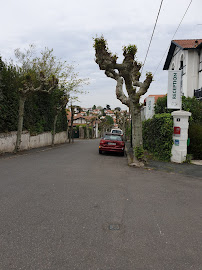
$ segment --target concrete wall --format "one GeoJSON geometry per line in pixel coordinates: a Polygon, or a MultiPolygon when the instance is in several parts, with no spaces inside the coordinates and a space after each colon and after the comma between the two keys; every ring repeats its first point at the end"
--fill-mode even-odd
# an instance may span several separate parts
{"type": "MultiPolygon", "coordinates": [[[[22,140],[20,148],[20,150],[24,150],[41,147],[51,145],[52,143],[52,133],[50,132],[43,133],[35,136],[31,136],[29,132],[24,131],[22,135],[22,140]]],[[[17,132],[11,132],[9,133],[0,133],[0,153],[11,152],[13,152],[15,148],[17,132]]],[[[55,136],[55,144],[65,143],[67,140],[67,132],[63,132],[57,133],[55,136]]]]}

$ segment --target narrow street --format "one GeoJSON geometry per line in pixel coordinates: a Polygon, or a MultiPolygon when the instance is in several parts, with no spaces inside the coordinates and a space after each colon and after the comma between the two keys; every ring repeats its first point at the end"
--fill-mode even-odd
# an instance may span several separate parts
{"type": "Polygon", "coordinates": [[[41,150],[24,152],[23,154],[1,157],[0,164],[0,270],[143,270],[202,270],[202,179],[189,177],[178,174],[144,169],[133,168],[128,166],[126,157],[108,154],[98,155],[99,140],[76,140],[74,144],[67,144],[41,150]]]}

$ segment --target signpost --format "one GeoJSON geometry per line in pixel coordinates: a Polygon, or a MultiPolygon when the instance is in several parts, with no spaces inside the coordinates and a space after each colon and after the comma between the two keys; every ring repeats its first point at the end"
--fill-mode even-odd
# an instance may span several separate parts
{"type": "Polygon", "coordinates": [[[172,109],[181,109],[181,87],[182,73],[181,71],[177,71],[169,70],[168,73],[168,87],[167,104],[167,108],[172,109]]]}

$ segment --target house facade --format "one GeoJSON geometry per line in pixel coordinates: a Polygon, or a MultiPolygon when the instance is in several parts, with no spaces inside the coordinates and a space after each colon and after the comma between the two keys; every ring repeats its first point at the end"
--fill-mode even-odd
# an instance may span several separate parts
{"type": "Polygon", "coordinates": [[[195,96],[196,98],[201,99],[202,97],[202,39],[192,39],[188,40],[172,40],[163,69],[164,70],[182,70],[182,91],[183,95],[187,97],[191,97],[195,96]]]}

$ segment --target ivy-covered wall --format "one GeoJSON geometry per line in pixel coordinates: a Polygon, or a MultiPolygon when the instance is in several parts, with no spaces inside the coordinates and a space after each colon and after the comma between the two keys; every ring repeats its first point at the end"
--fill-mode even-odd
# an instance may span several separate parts
{"type": "Polygon", "coordinates": [[[144,149],[149,151],[149,152],[153,154],[153,156],[160,160],[169,161],[170,161],[171,155],[171,151],[173,143],[173,137],[172,139],[173,131],[173,120],[172,116],[168,113],[163,113],[165,114],[157,114],[151,119],[149,119],[143,122],[143,145],[144,149]]]}

